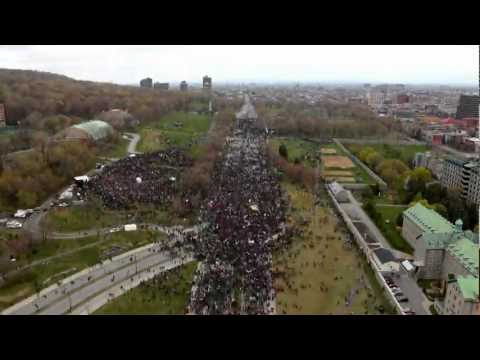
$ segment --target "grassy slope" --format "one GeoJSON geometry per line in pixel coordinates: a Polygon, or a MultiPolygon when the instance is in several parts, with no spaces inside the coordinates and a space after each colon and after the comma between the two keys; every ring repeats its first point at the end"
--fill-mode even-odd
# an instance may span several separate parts
{"type": "Polygon", "coordinates": [[[302,216],[310,219],[309,223],[304,229],[306,234],[301,238],[295,239],[291,247],[284,254],[276,254],[274,258],[274,268],[291,273],[290,280],[294,288],[298,289],[298,294],[289,290],[284,281],[280,279],[276,279],[276,286],[285,289],[277,293],[277,312],[291,314],[348,314],[353,313],[357,314],[374,313],[375,306],[381,304],[387,309],[387,303],[377,286],[368,285],[371,290],[361,286],[358,280],[360,275],[368,278],[364,271],[365,261],[360,256],[355,249],[348,249],[344,247],[343,235],[336,230],[336,220],[327,209],[320,208],[315,220],[312,216],[313,196],[309,193],[285,182],[284,186],[290,195],[295,211],[291,214],[289,221],[295,222],[297,217],[302,216]],[[358,294],[354,296],[352,303],[349,307],[345,306],[345,298],[352,288],[358,288],[358,294]],[[328,288],[328,292],[322,291],[321,287],[328,288]],[[302,308],[295,308],[296,304],[302,308]]]}
{"type": "Polygon", "coordinates": [[[209,130],[210,122],[210,118],[205,115],[200,115],[178,112],[173,112],[156,122],[145,125],[140,129],[141,139],[138,145],[138,150],[144,152],[154,151],[163,149],[169,146],[167,140],[173,145],[182,147],[187,145],[193,140],[198,138],[209,130]],[[176,127],[174,123],[181,123],[182,127],[176,127]]]}
{"type": "Polygon", "coordinates": [[[185,309],[188,304],[193,275],[197,265],[196,261],[182,266],[179,276],[169,271],[169,278],[162,280],[164,288],[160,288],[154,279],[128,291],[123,295],[111,301],[93,313],[97,315],[126,314],[132,315],[135,314],[139,315],[158,314],[184,314],[185,309]],[[168,294],[164,289],[168,287],[168,294]],[[178,292],[173,294],[172,289],[178,292]]]}
{"type": "Polygon", "coordinates": [[[408,243],[401,235],[401,231],[397,230],[396,222],[398,215],[408,208],[406,206],[401,208],[397,207],[388,207],[376,206],[377,210],[382,214],[384,221],[389,219],[389,223],[384,223],[384,230],[380,229],[385,237],[392,247],[398,250],[411,254],[413,254],[413,249],[408,243]]]}

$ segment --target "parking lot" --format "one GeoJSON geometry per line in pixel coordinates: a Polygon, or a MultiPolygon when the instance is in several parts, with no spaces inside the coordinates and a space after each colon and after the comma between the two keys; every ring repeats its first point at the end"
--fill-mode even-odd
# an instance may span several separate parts
{"type": "Polygon", "coordinates": [[[384,276],[387,283],[404,310],[409,315],[429,315],[430,313],[426,311],[423,305],[422,305],[426,299],[421,290],[416,284],[414,279],[410,278],[407,273],[401,271],[392,276],[384,276]]]}

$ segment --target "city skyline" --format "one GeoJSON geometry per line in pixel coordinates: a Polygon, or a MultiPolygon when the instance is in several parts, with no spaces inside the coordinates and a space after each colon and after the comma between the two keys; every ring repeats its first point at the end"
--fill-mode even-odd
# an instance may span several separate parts
{"type": "Polygon", "coordinates": [[[192,45],[151,45],[103,45],[0,45],[0,68],[37,70],[61,74],[75,79],[131,85],[146,77],[151,77],[154,81],[178,83],[182,80],[193,83],[199,83],[204,75],[212,76],[214,83],[338,83],[350,84],[373,83],[399,83],[417,85],[477,86],[479,65],[478,46],[474,45],[418,46],[395,45],[391,46],[369,45],[339,46],[323,45],[308,46],[300,45],[265,46],[255,45],[192,45]]]}

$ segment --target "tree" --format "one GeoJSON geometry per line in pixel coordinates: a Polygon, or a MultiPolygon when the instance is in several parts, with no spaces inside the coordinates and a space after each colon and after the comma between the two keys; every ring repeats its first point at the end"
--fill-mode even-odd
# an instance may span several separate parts
{"type": "Polygon", "coordinates": [[[440,202],[445,198],[446,194],[446,189],[439,183],[434,183],[426,187],[425,193],[425,197],[429,202],[430,203],[436,203],[440,202]]]}
{"type": "Polygon", "coordinates": [[[288,150],[285,144],[281,144],[278,151],[280,156],[287,160],[288,160],[288,150]]]}
{"type": "Polygon", "coordinates": [[[399,213],[401,214],[398,214],[396,221],[396,225],[400,227],[404,226],[403,225],[403,213],[399,213]]]}

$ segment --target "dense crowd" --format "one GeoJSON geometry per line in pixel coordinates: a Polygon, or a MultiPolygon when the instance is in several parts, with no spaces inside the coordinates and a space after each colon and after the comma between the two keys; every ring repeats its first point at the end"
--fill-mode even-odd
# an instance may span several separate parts
{"type": "Polygon", "coordinates": [[[127,157],[105,167],[86,184],[86,192],[98,196],[106,207],[113,209],[127,209],[135,203],[160,205],[169,202],[175,194],[178,172],[177,167],[189,166],[192,162],[181,149],[171,148],[166,150],[146,154],[127,157]]]}
{"type": "Polygon", "coordinates": [[[201,212],[201,218],[207,225],[195,243],[195,254],[202,262],[202,268],[197,272],[192,291],[189,312],[197,314],[270,314],[273,310],[274,295],[271,268],[271,251],[285,227],[284,204],[278,181],[267,163],[265,140],[265,130],[258,127],[255,120],[242,119],[227,143],[224,158],[215,165],[211,191],[201,212]]]}

